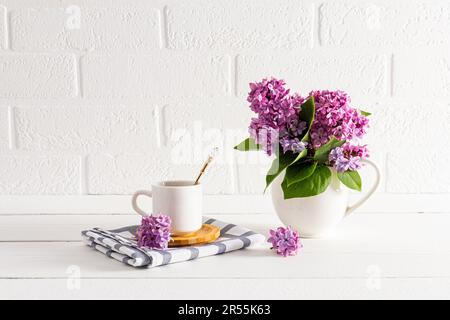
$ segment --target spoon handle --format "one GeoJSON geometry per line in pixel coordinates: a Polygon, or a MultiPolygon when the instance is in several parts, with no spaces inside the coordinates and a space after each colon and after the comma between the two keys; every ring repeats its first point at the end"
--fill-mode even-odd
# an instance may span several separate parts
{"type": "Polygon", "coordinates": [[[209,156],[205,163],[203,165],[197,178],[196,179],[194,184],[196,185],[200,182],[199,181],[205,172],[210,163],[212,162],[213,158],[212,156],[209,156]]]}

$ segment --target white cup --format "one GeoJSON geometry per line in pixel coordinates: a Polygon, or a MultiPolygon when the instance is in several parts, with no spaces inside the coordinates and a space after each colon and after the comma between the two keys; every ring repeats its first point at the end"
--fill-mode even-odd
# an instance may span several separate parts
{"type": "Polygon", "coordinates": [[[194,184],[194,181],[164,181],[154,184],[151,191],[142,190],[135,192],[132,198],[132,205],[134,210],[142,216],[148,215],[137,205],[137,199],[141,194],[152,198],[153,208],[153,214],[164,214],[170,216],[172,220],[171,231],[172,235],[185,235],[199,230],[202,226],[202,188],[200,184],[194,184]]]}

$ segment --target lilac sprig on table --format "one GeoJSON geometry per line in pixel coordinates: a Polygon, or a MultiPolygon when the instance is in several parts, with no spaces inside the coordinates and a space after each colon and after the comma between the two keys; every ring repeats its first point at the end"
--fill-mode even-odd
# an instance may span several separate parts
{"type": "Polygon", "coordinates": [[[272,249],[276,250],[276,253],[285,257],[290,256],[296,255],[298,253],[299,249],[303,248],[299,235],[300,234],[289,226],[285,228],[283,227],[279,227],[274,230],[272,229],[268,231],[270,236],[267,241],[272,244],[272,249]]]}
{"type": "Polygon", "coordinates": [[[159,215],[152,215],[143,217],[141,221],[141,225],[138,227],[136,235],[138,242],[138,247],[145,247],[151,249],[156,249],[160,250],[167,249],[170,238],[171,218],[166,215],[161,214],[159,215]]]}
{"type": "Polygon", "coordinates": [[[369,156],[367,146],[359,144],[369,128],[369,113],[356,108],[351,105],[351,100],[347,93],[340,90],[333,91],[325,90],[313,90],[305,98],[297,93],[291,93],[284,81],[274,78],[268,78],[258,82],[250,83],[250,90],[247,100],[250,104],[250,109],[257,114],[251,119],[249,130],[250,137],[234,148],[243,151],[262,150],[269,156],[276,156],[266,177],[266,189],[280,174],[284,173],[284,179],[281,185],[285,199],[315,196],[325,191],[331,182],[332,170],[336,171],[338,179],[349,188],[360,191],[363,186],[358,171],[362,166],[362,160],[369,156]]]}

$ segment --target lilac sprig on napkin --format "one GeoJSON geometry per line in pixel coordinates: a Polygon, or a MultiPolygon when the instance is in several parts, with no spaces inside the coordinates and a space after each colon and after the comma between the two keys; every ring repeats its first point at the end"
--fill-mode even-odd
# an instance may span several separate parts
{"type": "Polygon", "coordinates": [[[137,243],[139,247],[143,247],[151,249],[157,249],[162,250],[168,248],[168,244],[170,240],[170,235],[171,219],[169,216],[161,214],[162,215],[153,215],[147,216],[142,218],[141,223],[137,230],[136,234],[138,242],[137,243]]]}

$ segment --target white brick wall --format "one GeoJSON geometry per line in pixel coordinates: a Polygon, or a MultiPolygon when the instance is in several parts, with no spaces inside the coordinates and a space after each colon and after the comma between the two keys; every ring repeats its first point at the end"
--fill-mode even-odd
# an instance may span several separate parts
{"type": "Polygon", "coordinates": [[[80,160],[78,157],[56,156],[46,156],[35,155],[31,156],[0,156],[0,194],[19,194],[23,195],[46,194],[76,194],[80,192],[80,160]]]}
{"type": "MultiPolygon", "coordinates": [[[[192,180],[195,173],[198,169],[199,165],[190,165],[174,163],[169,156],[154,154],[125,154],[116,156],[101,154],[100,155],[94,154],[88,158],[87,164],[89,169],[87,174],[88,190],[89,194],[130,194],[137,190],[148,189],[153,182],[169,179],[186,180],[192,180]]],[[[204,191],[209,194],[232,194],[235,192],[234,179],[234,175],[231,167],[226,165],[218,165],[213,167],[204,180],[204,191]]],[[[171,150],[165,149],[166,154],[170,154],[171,150]]]]}
{"type": "Polygon", "coordinates": [[[27,98],[31,99],[54,98],[68,98],[75,97],[77,93],[76,72],[76,62],[74,56],[65,54],[58,55],[42,54],[5,53],[0,55],[0,73],[2,76],[0,79],[0,98],[27,98]]]}
{"type": "Polygon", "coordinates": [[[9,108],[0,106],[0,152],[3,151],[7,150],[9,147],[9,129],[8,125],[9,121],[9,116],[8,109],[9,108]]]}
{"type": "Polygon", "coordinates": [[[102,151],[107,152],[144,152],[156,148],[154,110],[150,107],[133,108],[135,107],[18,107],[14,109],[17,147],[21,150],[31,151],[76,152],[86,153],[102,151]]]}
{"type": "Polygon", "coordinates": [[[381,163],[385,180],[379,192],[394,193],[450,193],[450,155],[445,144],[449,140],[450,104],[450,5],[449,1],[363,0],[305,0],[247,0],[191,0],[0,0],[0,195],[69,194],[131,194],[135,189],[146,188],[154,181],[169,178],[192,179],[211,147],[218,144],[224,149],[219,161],[204,181],[207,194],[260,194],[264,186],[264,170],[269,167],[269,160],[252,154],[239,154],[231,149],[232,145],[247,135],[247,125],[252,115],[245,100],[249,82],[273,75],[285,79],[291,88],[305,94],[314,89],[342,89],[348,91],[355,105],[373,113],[370,133],[367,138],[374,159],[381,163]]]}
{"type": "Polygon", "coordinates": [[[89,194],[121,194],[132,193],[137,190],[148,189],[153,181],[160,181],[169,178],[169,168],[160,160],[156,154],[147,154],[131,155],[127,154],[118,156],[102,154],[93,154],[88,157],[87,165],[89,169],[87,174],[88,190],[89,194]]]}
{"type": "Polygon", "coordinates": [[[178,1],[178,4],[168,7],[167,13],[168,29],[168,44],[170,49],[233,49],[237,50],[246,49],[254,50],[281,49],[295,49],[309,47],[312,41],[313,17],[311,4],[304,4],[299,1],[293,0],[284,1],[282,6],[277,1],[265,0],[252,1],[230,0],[211,1],[207,0],[194,1],[178,1]]]}
{"type": "Polygon", "coordinates": [[[5,49],[7,46],[7,38],[6,34],[7,30],[6,28],[7,24],[7,12],[6,8],[0,5],[0,50],[5,49]]]}
{"type": "Polygon", "coordinates": [[[448,51],[421,50],[416,52],[407,52],[400,54],[394,56],[393,63],[394,70],[393,85],[393,92],[395,97],[406,99],[415,92],[421,92],[426,93],[428,97],[438,99],[444,101],[449,101],[450,97],[450,56],[448,51]]]}
{"type": "Polygon", "coordinates": [[[340,47],[344,46],[357,47],[367,46],[375,48],[381,46],[405,46],[409,47],[450,44],[450,39],[447,35],[450,31],[450,3],[446,1],[435,0],[431,1],[392,0],[374,1],[357,1],[336,1],[323,4],[320,8],[320,37],[322,45],[340,47]]]}
{"type": "Polygon", "coordinates": [[[80,10],[80,18],[67,19],[78,11],[77,7],[65,6],[54,8],[44,8],[40,7],[34,8],[22,8],[11,13],[11,41],[13,50],[34,50],[39,51],[70,50],[91,51],[96,50],[109,52],[114,51],[143,51],[155,49],[159,49],[160,45],[159,28],[159,11],[153,8],[129,6],[94,7],[86,3],[80,10]]]}
{"type": "Polygon", "coordinates": [[[387,192],[394,193],[450,193],[450,171],[446,168],[450,160],[450,153],[447,149],[440,152],[425,152],[426,156],[418,157],[414,159],[406,153],[395,153],[389,154],[387,164],[387,171],[389,175],[387,182],[387,192]]]}
{"type": "Polygon", "coordinates": [[[273,75],[280,78],[284,78],[293,88],[305,88],[300,92],[306,96],[313,88],[341,89],[351,93],[352,98],[360,103],[385,97],[387,90],[387,60],[385,55],[347,54],[331,55],[328,51],[316,53],[312,51],[300,55],[296,53],[275,53],[260,55],[244,55],[238,57],[238,87],[240,96],[245,100],[245,95],[248,91],[248,82],[260,79],[268,75],[273,75]]]}
{"type": "Polygon", "coordinates": [[[115,98],[144,99],[149,98],[177,96],[181,98],[194,96],[218,96],[225,95],[230,91],[227,74],[230,62],[227,57],[204,55],[200,56],[175,52],[166,52],[152,55],[116,55],[112,56],[98,55],[87,55],[81,59],[81,74],[83,93],[87,98],[101,98],[106,99],[115,98]]]}

